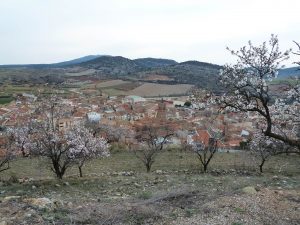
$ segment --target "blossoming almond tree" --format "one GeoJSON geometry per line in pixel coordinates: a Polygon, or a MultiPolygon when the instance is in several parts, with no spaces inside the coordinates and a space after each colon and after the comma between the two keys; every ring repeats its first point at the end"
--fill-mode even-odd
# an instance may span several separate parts
{"type": "Polygon", "coordinates": [[[16,127],[8,131],[10,135],[13,142],[14,143],[10,146],[15,148],[15,151],[19,151],[22,155],[23,157],[27,157],[29,154],[29,149],[31,145],[30,142],[29,136],[31,131],[30,126],[25,126],[21,127],[16,127]]]}
{"type": "Polygon", "coordinates": [[[282,141],[292,146],[297,147],[300,151],[300,141],[296,127],[299,126],[300,98],[300,85],[294,82],[292,86],[285,86],[285,90],[282,93],[272,92],[269,87],[269,82],[276,78],[282,62],[288,58],[291,50],[283,52],[279,50],[278,40],[277,36],[272,35],[268,43],[265,42],[258,46],[254,46],[250,41],[248,47],[243,47],[237,51],[231,51],[232,54],[237,57],[237,61],[235,65],[225,65],[220,74],[220,82],[227,92],[217,100],[225,108],[229,108],[241,112],[251,112],[256,114],[259,118],[259,124],[265,136],[282,141]]]}
{"type": "Polygon", "coordinates": [[[87,159],[101,155],[107,155],[108,153],[106,142],[104,139],[94,137],[83,125],[78,124],[62,129],[59,125],[59,121],[69,115],[68,109],[71,108],[64,104],[62,100],[54,96],[53,96],[40,104],[36,111],[40,119],[32,121],[32,129],[27,147],[30,155],[43,156],[51,160],[51,169],[59,179],[62,179],[67,169],[76,164],[81,168],[87,159]]]}
{"type": "Polygon", "coordinates": [[[75,160],[77,164],[79,170],[79,174],[81,178],[83,176],[82,169],[82,168],[86,161],[96,158],[101,157],[105,157],[109,156],[108,146],[107,142],[104,138],[92,136],[94,135],[86,128],[80,125],[78,125],[73,127],[66,132],[66,136],[67,142],[71,147],[69,150],[69,156],[70,158],[75,160]]]}
{"type": "Polygon", "coordinates": [[[28,140],[29,128],[27,127],[19,127],[11,129],[7,129],[5,133],[5,151],[0,153],[0,172],[10,169],[10,161],[17,156],[21,154],[24,156],[28,156],[29,138],[28,140]]]}
{"type": "Polygon", "coordinates": [[[266,161],[270,159],[273,156],[284,153],[288,152],[290,148],[290,146],[285,143],[284,142],[270,137],[266,137],[261,131],[258,131],[253,134],[252,140],[249,143],[249,149],[250,153],[254,158],[254,159],[259,161],[259,169],[262,174],[263,172],[263,167],[266,161]]]}

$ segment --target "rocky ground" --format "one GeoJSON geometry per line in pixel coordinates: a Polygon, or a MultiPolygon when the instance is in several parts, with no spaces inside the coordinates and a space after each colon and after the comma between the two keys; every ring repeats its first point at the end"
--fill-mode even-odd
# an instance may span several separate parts
{"type": "Polygon", "coordinates": [[[172,172],[174,173],[158,170],[150,174],[128,171],[114,172],[88,176],[82,179],[69,177],[60,182],[54,179],[44,180],[38,180],[27,178],[5,181],[0,183],[0,225],[23,224],[175,224],[211,224],[246,225],[250,224],[295,225],[300,224],[300,177],[298,176],[251,175],[232,170],[227,173],[218,171],[208,174],[202,174],[191,172],[187,170],[172,172]]]}

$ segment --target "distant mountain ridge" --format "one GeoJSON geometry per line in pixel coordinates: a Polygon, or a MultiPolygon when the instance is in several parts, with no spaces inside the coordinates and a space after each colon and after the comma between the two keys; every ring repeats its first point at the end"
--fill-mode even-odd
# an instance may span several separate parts
{"type": "Polygon", "coordinates": [[[51,65],[56,66],[67,66],[81,63],[89,61],[103,56],[105,55],[88,55],[83,57],[82,57],[67,61],[51,64],[51,65]]]}
{"type": "MultiPolygon", "coordinates": [[[[193,60],[186,61],[178,63],[177,61],[171,59],[155,58],[148,57],[146,58],[138,58],[133,60],[120,56],[98,55],[88,55],[86,56],[66,61],[56,63],[44,64],[16,64],[0,65],[0,68],[27,68],[40,69],[60,67],[81,66],[86,66],[92,68],[98,68],[104,67],[105,69],[114,67],[116,68],[121,67],[129,71],[164,68],[165,67],[179,65],[186,65],[203,67],[215,69],[219,69],[223,68],[219,65],[193,60]]],[[[300,76],[300,71],[299,67],[290,67],[288,68],[280,69],[279,71],[278,78],[286,78],[290,76],[300,76]]]]}
{"type": "MultiPolygon", "coordinates": [[[[118,79],[157,83],[172,84],[192,84],[202,88],[219,91],[218,82],[218,76],[222,66],[205,62],[191,60],[179,63],[174,60],[158,58],[147,58],[131,59],[120,56],[96,55],[89,55],[83,57],[67,61],[57,63],[49,64],[10,65],[4,65],[0,66],[0,82],[8,80],[18,83],[30,82],[37,83],[49,83],[62,82],[70,77],[87,76],[97,79],[118,79]],[[165,79],[155,79],[155,77],[168,77],[165,79]]],[[[297,70],[297,66],[292,68],[280,69],[278,78],[285,78],[294,75],[300,75],[300,70],[297,70]]]]}
{"type": "Polygon", "coordinates": [[[294,76],[298,76],[299,78],[300,74],[300,68],[298,67],[292,67],[288,68],[280,69],[278,74],[278,78],[286,78],[294,76]]]}
{"type": "Polygon", "coordinates": [[[88,61],[104,56],[105,55],[88,55],[83,57],[82,57],[66,61],[56,63],[44,64],[14,64],[4,65],[0,65],[0,68],[22,68],[20,67],[29,68],[44,68],[59,67],[68,66],[77,64],[88,61]]]}

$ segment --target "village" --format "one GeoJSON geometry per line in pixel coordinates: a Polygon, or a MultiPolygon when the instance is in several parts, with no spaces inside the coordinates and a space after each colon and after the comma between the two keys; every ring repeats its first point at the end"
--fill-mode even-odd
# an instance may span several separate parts
{"type": "MultiPolygon", "coordinates": [[[[207,105],[203,102],[194,102],[191,96],[146,98],[132,95],[126,96],[109,96],[105,95],[88,97],[84,96],[80,93],[73,95],[63,98],[64,104],[68,105],[72,113],[56,122],[59,129],[64,130],[79,122],[92,122],[100,126],[109,127],[115,131],[114,138],[110,142],[117,142],[126,146],[135,142],[133,133],[136,127],[151,124],[165,125],[171,127],[175,134],[168,141],[168,145],[179,147],[186,143],[190,144],[193,142],[204,142],[215,134],[219,134],[219,151],[239,150],[243,147],[242,143],[248,141],[255,126],[253,117],[248,114],[247,118],[243,113],[227,112],[219,112],[219,107],[214,104],[207,105]]],[[[26,125],[33,116],[38,104],[43,99],[32,94],[24,93],[18,95],[15,101],[0,108],[1,146],[3,152],[5,144],[5,132],[6,128],[22,127],[26,125]]],[[[102,136],[109,139],[108,134],[102,132],[102,136]]],[[[35,118],[42,121],[44,118],[35,118]]]]}

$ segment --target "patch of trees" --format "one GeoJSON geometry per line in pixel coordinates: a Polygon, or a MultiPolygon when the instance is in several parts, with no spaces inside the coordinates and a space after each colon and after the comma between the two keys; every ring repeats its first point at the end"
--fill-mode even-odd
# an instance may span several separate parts
{"type": "MultiPolygon", "coordinates": [[[[68,127],[60,127],[60,121],[64,119],[68,113],[69,106],[63,104],[61,99],[60,99],[55,96],[52,97],[41,103],[36,111],[38,117],[43,118],[42,120],[32,119],[29,124],[21,128],[10,129],[12,143],[8,148],[8,157],[12,154],[17,155],[21,153],[24,156],[31,156],[44,157],[48,159],[51,165],[50,169],[55,174],[57,178],[62,179],[68,169],[74,165],[78,167],[80,176],[83,176],[82,169],[84,164],[89,160],[95,158],[109,156],[108,145],[106,140],[100,137],[93,135],[83,124],[79,123],[70,124],[68,127]]],[[[7,158],[5,162],[11,158],[7,158]]]]}

